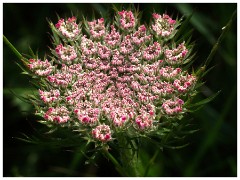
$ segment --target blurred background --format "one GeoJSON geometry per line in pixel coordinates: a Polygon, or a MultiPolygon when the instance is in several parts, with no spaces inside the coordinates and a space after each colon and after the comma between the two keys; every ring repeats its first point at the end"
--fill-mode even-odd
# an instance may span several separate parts
{"type": "MultiPolygon", "coordinates": [[[[165,176],[169,177],[182,176],[204,177],[219,176],[237,176],[237,21],[235,17],[229,31],[222,42],[209,67],[216,66],[203,78],[206,82],[197,98],[202,99],[212,95],[221,89],[221,93],[211,102],[192,114],[192,123],[200,130],[187,138],[190,145],[180,150],[173,150],[165,149],[158,156],[149,171],[148,176],[165,176]]],[[[20,100],[17,96],[29,93],[32,88],[27,77],[21,74],[21,69],[14,63],[19,61],[5,44],[3,50],[3,176],[32,176],[37,177],[50,176],[120,176],[111,163],[101,156],[96,159],[97,165],[91,164],[85,164],[86,159],[80,151],[83,147],[71,148],[62,148],[26,143],[15,138],[23,137],[22,132],[28,136],[39,135],[39,131],[42,127],[31,113],[34,112],[32,106],[20,100]],[[12,90],[16,95],[11,94],[12,90]]],[[[113,17],[112,4],[64,4],[52,3],[45,4],[3,3],[3,33],[15,47],[22,53],[28,54],[28,47],[39,52],[40,57],[49,52],[48,48],[51,44],[49,37],[50,30],[47,19],[57,22],[57,14],[61,17],[69,17],[73,14],[80,17],[84,16],[90,19],[94,16],[99,17],[104,16],[113,17]]],[[[196,60],[192,67],[197,67],[206,60],[214,44],[238,5],[232,3],[182,4],[149,4],[142,3],[134,5],[144,14],[141,19],[142,23],[150,21],[152,11],[162,14],[166,12],[173,16],[173,20],[177,16],[187,16],[194,12],[190,22],[189,29],[194,29],[192,39],[196,44],[195,49],[197,53],[196,60]]],[[[144,163],[153,156],[155,147],[152,145],[142,147],[141,154],[144,163]]],[[[130,4],[123,4],[125,8],[130,4]]]]}

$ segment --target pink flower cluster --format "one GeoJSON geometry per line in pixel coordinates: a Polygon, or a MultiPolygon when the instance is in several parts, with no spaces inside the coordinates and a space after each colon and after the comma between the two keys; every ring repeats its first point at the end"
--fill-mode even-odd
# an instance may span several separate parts
{"type": "Polygon", "coordinates": [[[130,30],[134,28],[136,24],[136,20],[132,12],[131,11],[127,11],[123,10],[123,11],[117,13],[120,15],[119,23],[120,21],[120,28],[124,30],[130,30]]]}
{"type": "Polygon", "coordinates": [[[51,103],[56,101],[56,99],[57,101],[60,95],[60,91],[58,90],[50,90],[49,92],[45,91],[39,90],[39,94],[41,98],[44,102],[45,103],[51,103]]]}
{"type": "Polygon", "coordinates": [[[46,76],[50,74],[53,70],[54,68],[51,64],[47,59],[45,61],[41,61],[40,59],[35,60],[37,59],[30,59],[29,62],[28,66],[30,70],[36,74],[36,75],[41,76],[46,76]]]}
{"type": "Polygon", "coordinates": [[[187,74],[184,76],[180,76],[180,78],[173,81],[175,82],[173,83],[174,87],[180,92],[184,92],[183,93],[189,90],[194,84],[196,80],[196,77],[195,77],[191,75],[187,74]]]}
{"type": "Polygon", "coordinates": [[[71,17],[73,18],[67,18],[69,19],[65,21],[64,19],[60,19],[56,25],[55,26],[59,31],[62,35],[71,40],[75,38],[79,35],[80,32],[78,24],[76,24],[76,17],[71,17]]]}
{"type": "Polygon", "coordinates": [[[52,121],[62,124],[60,123],[65,123],[70,119],[69,115],[69,111],[68,110],[65,106],[60,106],[62,107],[58,107],[54,108],[55,107],[50,107],[45,114],[44,117],[47,120],[52,121]]]}
{"type": "Polygon", "coordinates": [[[165,54],[166,62],[171,65],[178,65],[182,63],[184,59],[188,52],[187,48],[185,47],[184,43],[180,43],[182,44],[179,44],[177,48],[170,50],[171,49],[166,49],[164,53],[165,54]]]}
{"type": "Polygon", "coordinates": [[[103,142],[107,142],[107,141],[111,140],[111,131],[109,126],[104,124],[102,125],[100,125],[93,129],[92,132],[93,137],[103,142]]]}
{"type": "Polygon", "coordinates": [[[102,19],[98,19],[97,21],[95,20],[91,22],[88,22],[89,28],[91,34],[94,39],[98,39],[104,36],[105,34],[104,18],[100,18],[102,19]]]}
{"type": "Polygon", "coordinates": [[[166,113],[168,115],[172,115],[177,114],[182,112],[182,107],[184,103],[184,101],[178,98],[174,98],[174,99],[165,100],[162,105],[163,109],[163,114],[166,113]]]}
{"type": "Polygon", "coordinates": [[[143,54],[143,58],[147,60],[151,60],[156,59],[158,58],[161,52],[161,47],[159,43],[158,42],[154,42],[152,46],[149,46],[144,50],[143,54]]]}
{"type": "Polygon", "coordinates": [[[105,36],[105,42],[111,47],[116,47],[114,46],[119,45],[121,36],[120,37],[120,33],[116,31],[115,27],[113,26],[115,25],[111,25],[111,32],[105,36]]]}
{"type": "Polygon", "coordinates": [[[61,87],[66,88],[72,80],[72,74],[68,73],[64,73],[60,72],[58,73],[57,73],[53,75],[49,75],[47,78],[47,79],[51,84],[51,85],[55,87],[59,87],[59,88],[61,87]]]}
{"type": "Polygon", "coordinates": [[[59,62],[63,63],[70,64],[73,62],[71,61],[77,58],[77,55],[74,49],[75,48],[69,45],[65,47],[61,44],[57,46],[55,50],[56,50],[56,52],[58,55],[61,61],[59,62]]]}
{"type": "Polygon", "coordinates": [[[177,22],[165,14],[161,16],[155,13],[153,14],[154,22],[151,29],[147,29],[145,25],[139,23],[137,17],[130,11],[123,10],[116,15],[116,23],[105,26],[104,19],[102,18],[85,23],[88,32],[90,36],[83,34],[76,22],[76,18],[72,17],[67,20],[60,19],[56,26],[58,32],[70,40],[71,43],[63,45],[62,44],[56,45],[53,59],[57,62],[56,68],[53,72],[53,62],[34,60],[29,60],[29,69],[39,76],[45,75],[47,86],[43,87],[39,91],[39,95],[45,106],[41,108],[42,116],[48,121],[62,124],[67,123],[70,125],[76,121],[79,125],[79,129],[83,129],[90,132],[94,141],[107,142],[111,140],[114,135],[114,130],[121,129],[134,131],[135,133],[152,131],[157,128],[160,120],[155,117],[177,117],[185,112],[184,106],[184,102],[193,89],[197,80],[195,76],[182,69],[181,65],[188,56],[188,49],[185,43],[180,43],[176,49],[171,49],[154,35],[164,37],[168,36],[175,31],[174,26],[177,22]],[[40,68],[41,72],[37,72],[40,68]]]}
{"type": "Polygon", "coordinates": [[[163,14],[162,16],[156,13],[153,13],[154,22],[156,22],[152,25],[152,29],[156,34],[157,36],[162,37],[167,37],[171,35],[174,31],[175,30],[174,26],[176,23],[176,21],[174,20],[166,14],[163,14]]]}

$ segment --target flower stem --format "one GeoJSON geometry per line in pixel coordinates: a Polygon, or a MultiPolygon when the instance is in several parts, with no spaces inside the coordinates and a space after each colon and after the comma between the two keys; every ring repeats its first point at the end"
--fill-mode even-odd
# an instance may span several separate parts
{"type": "Polygon", "coordinates": [[[232,14],[232,15],[228,22],[226,26],[223,27],[223,30],[217,41],[213,47],[204,65],[205,65],[206,68],[209,65],[217,51],[220,44],[226,35],[230,28],[233,21],[236,17],[237,13],[237,10],[235,10],[232,14]]]}
{"type": "Polygon", "coordinates": [[[128,140],[123,137],[118,137],[118,141],[121,148],[120,151],[120,156],[122,164],[122,166],[125,172],[128,177],[137,177],[141,176],[139,169],[141,167],[141,163],[140,159],[137,154],[137,150],[135,141],[133,140],[128,140]]]}
{"type": "Polygon", "coordinates": [[[122,167],[119,163],[114,157],[115,156],[111,156],[113,155],[106,149],[105,148],[102,152],[104,156],[105,155],[107,158],[108,159],[113,163],[117,171],[123,176],[125,176],[125,173],[122,167]]]}
{"type": "Polygon", "coordinates": [[[22,60],[23,59],[23,55],[22,57],[21,53],[19,53],[17,49],[11,44],[7,38],[3,35],[3,40],[7,46],[11,49],[18,59],[22,60]]]}
{"type": "Polygon", "coordinates": [[[150,160],[147,166],[146,165],[146,169],[144,173],[144,177],[147,177],[149,170],[151,166],[152,165],[153,165],[155,160],[160,152],[160,149],[157,149],[155,152],[155,153],[151,159],[150,160]]]}

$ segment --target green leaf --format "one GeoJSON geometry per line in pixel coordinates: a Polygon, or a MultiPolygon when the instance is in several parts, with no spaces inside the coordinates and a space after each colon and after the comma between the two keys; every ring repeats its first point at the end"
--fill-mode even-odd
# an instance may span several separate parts
{"type": "Polygon", "coordinates": [[[30,56],[34,59],[38,58],[37,57],[37,54],[36,56],[31,48],[30,46],[29,49],[30,56]]]}
{"type": "Polygon", "coordinates": [[[148,140],[155,145],[161,150],[163,150],[163,145],[157,141],[153,140],[151,137],[146,136],[142,136],[143,138],[148,140]]]}
{"type": "Polygon", "coordinates": [[[23,133],[21,133],[23,137],[14,137],[14,138],[28,143],[37,144],[37,141],[32,138],[34,137],[31,138],[25,134],[23,133]]]}
{"type": "Polygon", "coordinates": [[[209,68],[200,75],[199,78],[201,78],[208,74],[212,69],[216,67],[217,66],[211,66],[213,67],[209,68]]]}
{"type": "Polygon", "coordinates": [[[197,132],[201,129],[196,129],[194,130],[187,130],[178,132],[178,134],[184,135],[193,134],[196,132],[197,132]]]}
{"type": "Polygon", "coordinates": [[[181,38],[179,38],[176,42],[176,44],[179,44],[183,42],[184,41],[188,42],[188,44],[191,39],[192,34],[193,30],[192,28],[191,30],[188,30],[190,31],[183,33],[185,34],[182,34],[181,38]]]}
{"type": "MultiPolygon", "coordinates": [[[[9,92],[14,96],[21,100],[22,101],[26,103],[30,103],[30,101],[25,97],[18,95],[20,94],[11,89],[8,89],[8,93],[9,92]]],[[[4,93],[7,93],[5,89],[4,93]]],[[[18,89],[17,88],[17,90],[18,90],[18,89]]]]}
{"type": "Polygon", "coordinates": [[[49,25],[52,31],[53,36],[52,37],[52,38],[54,42],[54,44],[60,44],[60,38],[59,38],[57,30],[52,22],[48,21],[49,23],[49,25]]]}
{"type": "Polygon", "coordinates": [[[27,73],[27,71],[23,66],[16,62],[14,62],[18,65],[16,66],[19,66],[22,71],[27,73]]]}
{"type": "Polygon", "coordinates": [[[190,20],[193,14],[193,11],[183,22],[178,30],[179,31],[175,34],[174,39],[174,41],[177,41],[179,37],[180,37],[185,34],[185,32],[189,25],[190,20]]]}
{"type": "Polygon", "coordinates": [[[183,68],[187,70],[192,64],[193,63],[193,58],[196,56],[196,53],[195,53],[193,54],[189,57],[183,61],[183,65],[187,64],[190,62],[192,62],[192,63],[190,63],[190,65],[183,66],[185,67],[183,68]]]}
{"type": "Polygon", "coordinates": [[[6,45],[11,49],[18,59],[20,59],[20,60],[24,58],[21,54],[22,53],[19,53],[17,49],[11,44],[7,38],[3,35],[3,40],[6,45]]]}
{"type": "Polygon", "coordinates": [[[181,145],[177,146],[165,145],[164,146],[165,148],[172,149],[181,149],[189,145],[189,143],[188,143],[181,145]]]}
{"type": "Polygon", "coordinates": [[[189,109],[186,111],[192,113],[197,111],[201,109],[201,107],[202,109],[204,105],[200,105],[199,107],[193,109],[189,109]]]}
{"type": "Polygon", "coordinates": [[[217,93],[205,99],[193,104],[187,105],[187,108],[190,108],[200,106],[210,102],[211,101],[216,97],[218,96],[221,91],[218,91],[217,93]]]}

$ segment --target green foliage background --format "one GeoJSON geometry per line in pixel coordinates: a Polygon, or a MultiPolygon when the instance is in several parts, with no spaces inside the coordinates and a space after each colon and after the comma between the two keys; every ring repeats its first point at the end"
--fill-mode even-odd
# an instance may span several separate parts
{"type": "MultiPolygon", "coordinates": [[[[192,114],[193,118],[192,122],[199,131],[187,137],[186,141],[191,143],[188,147],[178,150],[164,149],[157,157],[149,171],[148,176],[237,176],[237,20],[235,19],[230,30],[227,34],[219,48],[210,66],[215,66],[213,70],[204,77],[205,85],[201,88],[201,92],[196,99],[203,99],[221,90],[216,99],[192,114]]],[[[38,132],[42,127],[31,113],[33,111],[32,106],[18,99],[17,95],[23,95],[31,92],[31,86],[27,77],[20,74],[21,70],[15,63],[17,59],[8,47],[4,45],[3,50],[3,158],[3,176],[119,176],[111,163],[101,156],[96,157],[97,166],[93,164],[85,164],[86,159],[81,152],[84,147],[70,148],[60,148],[43,145],[30,144],[20,141],[13,137],[22,137],[22,134],[43,136],[38,132]],[[16,95],[12,94],[12,90],[16,95]]],[[[107,16],[112,20],[113,16],[112,4],[45,4],[3,3],[3,33],[21,53],[28,53],[29,46],[42,57],[51,45],[48,32],[50,32],[46,18],[57,23],[57,14],[61,17],[68,17],[72,15],[84,16],[90,19],[95,15],[96,17],[107,16]]],[[[205,61],[217,39],[237,6],[237,4],[230,3],[206,4],[148,4],[135,4],[143,13],[142,22],[148,22],[154,9],[159,14],[166,12],[174,17],[184,15],[188,16],[194,11],[188,29],[194,29],[192,38],[196,43],[197,57],[193,67],[197,67],[205,61]]],[[[157,148],[151,145],[143,145],[140,153],[143,163],[147,164],[157,148]]],[[[130,4],[122,4],[126,7],[130,4]]]]}

